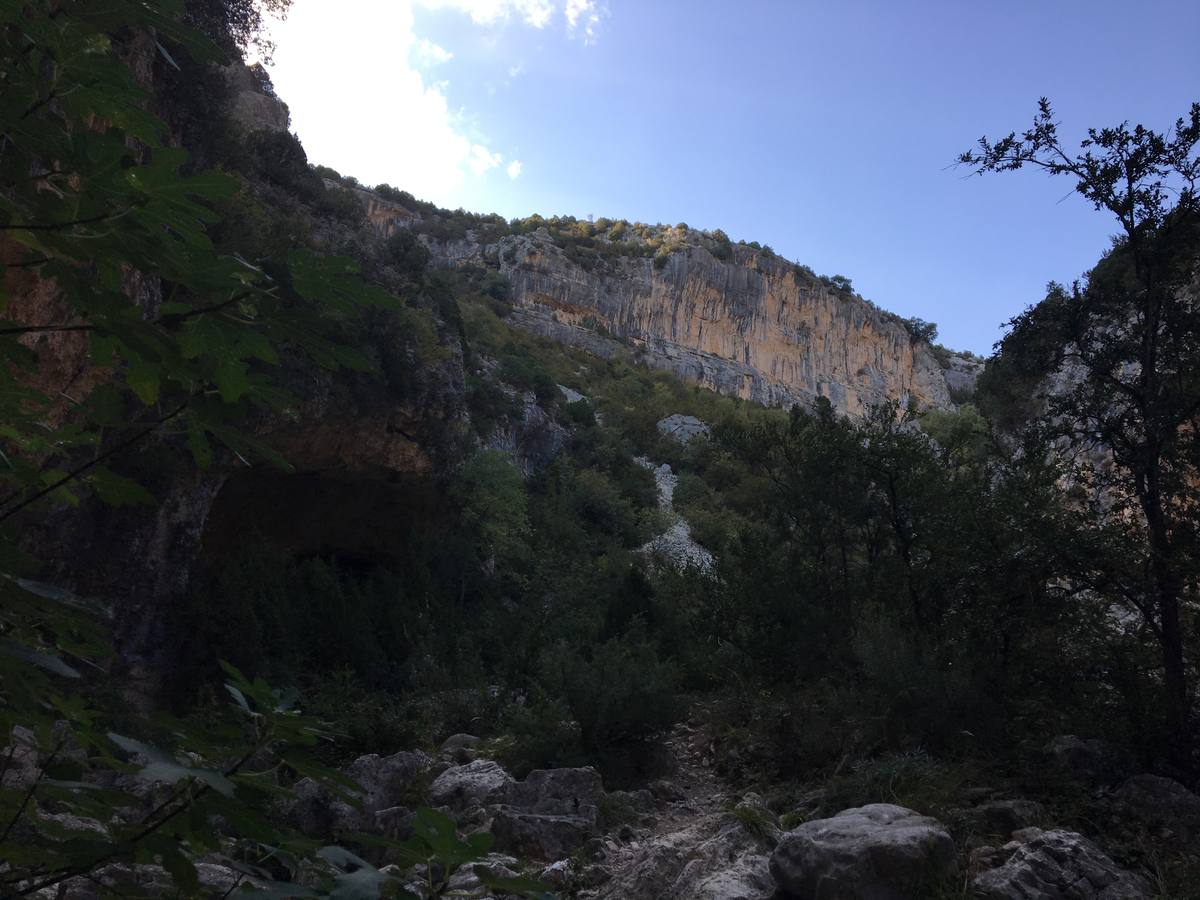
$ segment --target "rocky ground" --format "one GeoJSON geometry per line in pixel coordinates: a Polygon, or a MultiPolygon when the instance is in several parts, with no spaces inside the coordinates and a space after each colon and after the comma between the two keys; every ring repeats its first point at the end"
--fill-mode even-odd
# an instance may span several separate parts
{"type": "MultiPolygon", "coordinates": [[[[788,816],[789,831],[758,794],[736,792],[716,774],[705,708],[700,704],[664,738],[668,775],[633,791],[606,791],[599,773],[591,767],[536,770],[517,780],[488,754],[488,744],[465,733],[448,738],[435,755],[418,750],[360,757],[344,769],[363,789],[359,804],[349,803],[302,779],[276,813],[297,830],[325,842],[351,841],[359,833],[403,840],[411,833],[417,807],[433,807],[453,819],[462,834],[488,831],[495,836],[494,852],[478,865],[497,876],[535,875],[564,897],[580,900],[905,900],[972,897],[989,900],[1175,900],[1197,895],[1161,893],[1145,873],[1125,870],[1081,833],[1051,826],[1040,803],[981,790],[965,791],[951,827],[919,810],[877,802],[802,821],[803,815],[788,816]],[[979,835],[998,835],[1003,839],[984,844],[979,835]]],[[[1135,821],[1187,846],[1200,832],[1200,798],[1172,779],[1141,774],[1104,793],[1112,827],[1135,821]]],[[[165,882],[165,873],[155,865],[111,866],[88,881],[68,882],[53,896],[81,900],[104,895],[97,887],[110,880],[139,883],[146,889],[165,882]]],[[[1078,773],[1097,761],[1090,742],[1064,735],[1047,746],[1050,763],[1078,773]]],[[[200,865],[201,883],[218,894],[245,881],[218,853],[200,865]]],[[[5,781],[36,778],[40,761],[17,744],[5,781]]],[[[490,897],[473,867],[463,867],[450,882],[456,896],[490,897]]],[[[387,850],[359,849],[375,866],[388,867],[387,850]]],[[[420,884],[409,884],[415,895],[428,896],[420,884]]]]}

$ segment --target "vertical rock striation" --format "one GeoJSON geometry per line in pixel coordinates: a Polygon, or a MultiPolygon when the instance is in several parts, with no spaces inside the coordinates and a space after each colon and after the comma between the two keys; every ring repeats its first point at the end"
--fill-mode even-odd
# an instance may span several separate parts
{"type": "MultiPolygon", "coordinates": [[[[925,408],[953,408],[952,388],[957,396],[969,393],[980,363],[954,354],[941,361],[928,344],[913,339],[903,320],[773,254],[745,245],[734,245],[718,259],[704,233],[694,231],[657,262],[642,253],[638,242],[606,243],[606,252],[585,267],[572,258],[544,227],[530,233],[487,239],[483,230],[469,231],[464,239],[442,240],[424,236],[436,266],[483,265],[500,271],[512,282],[513,322],[523,328],[609,357],[631,348],[640,360],[716,391],[767,405],[808,404],[824,396],[842,413],[860,418],[874,405],[890,400],[925,408]]],[[[397,226],[421,229],[420,221],[398,204],[392,217],[375,205],[376,226],[391,231],[397,226]]]]}

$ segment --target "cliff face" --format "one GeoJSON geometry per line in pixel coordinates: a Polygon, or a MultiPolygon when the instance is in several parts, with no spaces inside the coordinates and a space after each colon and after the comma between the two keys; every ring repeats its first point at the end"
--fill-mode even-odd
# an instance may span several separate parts
{"type": "MultiPolygon", "coordinates": [[[[927,343],[913,341],[904,322],[856,296],[838,290],[775,254],[743,245],[731,245],[719,260],[705,234],[692,231],[657,261],[639,252],[636,244],[608,245],[608,252],[585,269],[543,227],[532,232],[489,239],[487,229],[475,229],[456,241],[424,236],[435,264],[450,267],[473,263],[500,270],[512,283],[513,322],[524,328],[608,357],[631,345],[642,361],[714,390],[769,405],[807,404],[826,396],[837,410],[857,418],[882,401],[915,402],[919,408],[952,408],[954,399],[970,393],[981,365],[973,359],[953,355],[941,362],[927,343]]],[[[392,214],[375,202],[372,221],[379,229],[421,228],[420,220],[398,205],[392,214]]]]}
{"type": "Polygon", "coordinates": [[[505,238],[499,266],[512,282],[518,323],[529,329],[575,343],[588,341],[576,332],[605,332],[639,346],[647,362],[715,390],[765,404],[793,405],[826,396],[839,411],[861,416],[873,405],[887,400],[914,401],[921,407],[948,407],[952,403],[943,370],[926,345],[914,345],[906,328],[859,300],[842,296],[801,274],[789,262],[740,246],[729,263],[719,260],[697,245],[671,253],[659,269],[648,259],[621,259],[606,272],[589,274],[568,261],[556,246],[536,239],[505,238]]]}

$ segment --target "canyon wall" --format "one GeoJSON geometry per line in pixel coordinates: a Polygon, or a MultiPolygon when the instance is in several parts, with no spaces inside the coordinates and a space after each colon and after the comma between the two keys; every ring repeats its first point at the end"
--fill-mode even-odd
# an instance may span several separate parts
{"type": "MultiPolygon", "coordinates": [[[[463,238],[449,240],[422,234],[436,266],[479,265],[498,270],[511,281],[514,308],[510,321],[523,328],[608,357],[631,349],[639,360],[716,391],[767,405],[807,405],[824,396],[842,413],[859,418],[873,406],[886,401],[913,402],[920,408],[949,408],[972,392],[981,361],[935,349],[925,342],[914,340],[902,319],[768,251],[741,244],[715,248],[707,232],[671,230],[672,249],[655,260],[636,242],[604,242],[603,253],[580,264],[544,226],[529,233],[495,236],[488,228],[469,230],[463,238]]],[[[421,219],[396,203],[391,214],[376,195],[362,191],[371,198],[372,224],[388,235],[400,227],[422,231],[421,219]]]]}
{"type": "Polygon", "coordinates": [[[605,271],[586,272],[566,259],[559,247],[536,236],[502,238],[499,268],[513,283],[514,321],[525,328],[573,343],[590,344],[589,331],[632,343],[647,363],[720,392],[769,405],[792,405],[826,397],[840,411],[857,417],[884,400],[915,401],[919,407],[947,408],[953,404],[945,371],[926,344],[913,342],[905,325],[861,300],[830,289],[781,258],[746,247],[735,247],[731,261],[720,261],[700,245],[673,251],[659,268],[648,258],[620,258],[605,271]]]}

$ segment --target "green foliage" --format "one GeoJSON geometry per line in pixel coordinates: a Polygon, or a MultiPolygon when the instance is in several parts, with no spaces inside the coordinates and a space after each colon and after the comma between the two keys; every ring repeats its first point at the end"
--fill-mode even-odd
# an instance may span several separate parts
{"type": "Polygon", "coordinates": [[[980,464],[985,463],[991,448],[991,433],[988,422],[972,404],[966,404],[954,411],[932,410],[922,414],[919,421],[923,429],[936,441],[948,463],[952,465],[959,465],[969,462],[980,464]]]}
{"type": "MultiPolygon", "coordinates": [[[[244,459],[280,459],[240,428],[251,411],[281,410],[294,404],[275,372],[297,354],[320,366],[374,372],[375,362],[343,340],[366,317],[397,313],[396,298],[363,282],[352,259],[318,255],[290,241],[254,260],[218,249],[212,234],[237,235],[214,209],[222,206],[269,219],[243,181],[197,167],[172,142],[125,62],[136,36],[152,30],[168,67],[189,55],[203,63],[220,59],[214,45],[178,24],[179,3],[62,4],[29,0],[5,5],[0,18],[5,153],[0,158],[0,233],[5,241],[4,301],[42,288],[49,302],[19,305],[0,331],[5,387],[0,405],[5,495],[0,520],[7,520],[41,499],[77,502],[85,489],[112,506],[152,502],[147,491],[108,463],[154,433],[181,439],[200,467],[214,463],[216,441],[244,459]],[[45,394],[37,380],[45,335],[72,342],[77,361],[97,374],[90,392],[45,394]]],[[[398,886],[394,875],[376,872],[343,849],[316,849],[275,828],[262,812],[287,791],[278,778],[307,776],[342,793],[354,787],[306,756],[329,736],[321,722],[298,711],[295,697],[225,666],[238,720],[211,719],[198,729],[184,722],[134,722],[136,736],[117,733],[98,678],[112,652],[92,610],[76,599],[4,576],[0,612],[0,732],[8,742],[4,771],[20,752],[27,774],[0,785],[1,893],[48,890],[114,862],[159,862],[181,895],[200,895],[195,861],[214,851],[229,852],[231,867],[285,895],[369,897],[398,886]],[[130,793],[136,781],[155,784],[152,808],[130,793]],[[305,888],[283,886],[281,880],[304,880],[305,888]]],[[[319,665],[337,665],[392,603],[319,562],[288,571],[301,596],[320,596],[322,641],[309,644],[335,653],[319,665]]],[[[244,146],[243,173],[339,215],[294,137],[259,133],[244,146]]],[[[262,578],[253,603],[227,610],[249,628],[199,618],[200,624],[227,628],[203,650],[210,656],[223,640],[253,665],[260,664],[262,634],[306,641],[289,617],[297,611],[262,578]]],[[[423,812],[415,841],[393,851],[445,876],[484,853],[482,838],[460,843],[445,821],[423,812]]],[[[253,39],[260,6],[195,3],[190,13],[210,12],[233,44],[253,39]]],[[[8,570],[17,556],[7,539],[0,547],[8,570]]],[[[386,664],[356,654],[352,660],[368,669],[386,664]]],[[[528,885],[497,885],[530,896],[539,891],[528,885]]]]}
{"type": "Polygon", "coordinates": [[[404,601],[405,591],[397,576],[379,567],[362,574],[320,558],[292,561],[260,542],[248,541],[212,572],[196,577],[173,615],[174,693],[179,700],[188,700],[217,659],[226,658],[248,671],[296,682],[310,669],[323,672],[351,671],[369,685],[384,687],[394,683],[396,671],[413,647],[408,635],[414,616],[404,601]],[[263,655],[262,647],[271,647],[270,655],[263,655]]]}
{"type": "MultiPolygon", "coordinates": [[[[1177,767],[1194,768],[1197,747],[1192,692],[1196,674],[1189,662],[1190,610],[1199,569],[1192,548],[1200,526],[1196,437],[1200,430],[1200,383],[1194,373],[1195,350],[1200,339],[1200,311],[1192,300],[1197,270],[1195,248],[1200,228],[1200,199],[1195,188],[1200,172],[1200,102],[1165,133],[1127,124],[1089,130],[1077,153],[1065,149],[1048,100],[1041,98],[1032,127],[993,141],[983,138],[959,159],[976,173],[1005,172],[1031,166],[1071,181],[1079,195],[1116,218],[1123,231],[1112,252],[1071,293],[1053,285],[1046,303],[1018,317],[1006,341],[1017,356],[1031,356],[1052,370],[1069,361],[1069,384],[1046,397],[1046,410],[1033,432],[1074,454],[1093,452],[1098,446],[1111,456],[1111,466],[1079,465],[1071,475],[1101,500],[1088,505],[1090,536],[1107,549],[1074,568],[1081,583],[1123,583],[1120,601],[1141,617],[1159,650],[1162,680],[1159,737],[1177,767]]],[[[993,377],[987,377],[984,392],[1007,406],[993,377]]]]}
{"type": "Polygon", "coordinates": [[[777,839],[779,828],[774,816],[765,808],[757,804],[742,801],[732,806],[729,810],[740,823],[745,830],[756,839],[769,843],[773,846],[777,839]]]}
{"type": "Polygon", "coordinates": [[[205,229],[218,219],[209,205],[232,197],[237,181],[214,171],[186,174],[187,152],[164,144],[166,125],[144,110],[146,95],[119,58],[122,47],[110,28],[153,27],[188,50],[212,59],[215,49],[153,6],[132,3],[53,10],[51,4],[33,1],[15,5],[3,27],[3,121],[10,123],[0,172],[0,229],[14,248],[5,281],[10,289],[28,290],[34,279],[54,281],[64,308],[40,310],[49,319],[13,322],[0,329],[7,387],[0,408],[8,464],[0,477],[8,490],[0,520],[76,483],[92,481],[102,494],[130,496],[99,463],[158,431],[184,433],[197,463],[208,465],[214,439],[245,457],[273,455],[234,427],[252,409],[278,408],[293,402],[269,378],[284,344],[326,367],[370,368],[367,359],[336,341],[328,319],[393,301],[355,281],[353,265],[297,250],[272,275],[239,257],[218,253],[205,229]],[[43,394],[33,375],[43,343],[22,343],[40,335],[74,336],[93,367],[114,371],[98,398],[78,398],[68,411],[62,397],[43,394]],[[163,300],[134,300],[139,290],[163,300]],[[43,422],[63,423],[48,432],[43,422]]]}
{"type": "Polygon", "coordinates": [[[284,18],[293,0],[186,0],[184,6],[188,22],[234,53],[254,47],[260,57],[269,61],[274,45],[264,33],[265,28],[264,15],[284,18]]]}
{"type": "Polygon", "coordinates": [[[937,339],[938,331],[936,323],[928,322],[918,317],[911,317],[902,321],[908,331],[913,343],[920,343],[931,344],[937,339]]]}
{"type": "MultiPolygon", "coordinates": [[[[281,692],[225,663],[226,689],[235,714],[193,723],[165,720],[147,728],[155,736],[131,737],[109,731],[104,713],[91,702],[77,666],[92,667],[109,653],[102,631],[72,599],[38,595],[9,581],[0,582],[8,611],[38,616],[42,636],[54,622],[54,645],[17,630],[9,631],[0,664],[6,669],[0,727],[9,739],[0,796],[0,849],[7,863],[0,879],[5,892],[20,895],[51,889],[117,862],[159,862],[176,891],[192,896],[206,895],[197,874],[198,858],[219,851],[249,885],[270,885],[283,896],[377,897],[399,882],[395,873],[380,872],[338,846],[316,849],[309,841],[280,830],[262,814],[270,804],[291,795],[277,775],[282,771],[309,778],[336,795],[352,800],[358,785],[312,760],[315,745],[331,737],[323,723],[299,710],[295,692],[281,692]],[[152,787],[153,803],[144,803],[137,785],[152,787]],[[39,667],[35,672],[12,671],[11,662],[39,667]],[[36,692],[37,704],[22,704],[22,691],[36,692]]],[[[483,857],[491,841],[487,834],[459,840],[452,823],[442,815],[422,809],[408,843],[383,842],[409,880],[415,865],[430,879],[448,879],[456,869],[483,857]]],[[[531,882],[495,884],[521,896],[545,896],[543,888],[531,882]]],[[[159,885],[123,896],[156,896],[168,887],[159,885]]]]}
{"type": "Polygon", "coordinates": [[[730,261],[733,257],[733,247],[731,241],[724,231],[717,229],[710,234],[713,242],[712,252],[715,257],[723,261],[730,261]]]}
{"type": "Polygon", "coordinates": [[[408,282],[419,283],[423,278],[430,257],[429,252],[410,230],[400,229],[387,240],[385,246],[386,257],[399,271],[408,282]]]}
{"type": "Polygon", "coordinates": [[[560,395],[555,381],[535,357],[530,355],[517,345],[511,343],[501,351],[497,373],[501,379],[519,389],[532,391],[538,401],[544,405],[549,405],[557,401],[560,395]]]}
{"type": "Polygon", "coordinates": [[[1008,323],[1012,328],[998,345],[999,352],[987,360],[977,383],[978,402],[982,411],[1007,433],[1018,433],[1036,414],[1036,390],[1040,382],[1060,365],[1063,351],[1069,340],[1068,324],[1072,300],[1071,295],[1062,285],[1052,282],[1048,286],[1045,298],[1008,323]]]}
{"type": "Polygon", "coordinates": [[[520,472],[502,452],[486,451],[470,459],[458,475],[452,494],[461,504],[463,527],[473,545],[473,558],[481,563],[496,556],[510,561],[524,552],[529,526],[525,490],[520,472]]]}
{"type": "Polygon", "coordinates": [[[962,787],[972,780],[973,774],[969,768],[949,765],[936,759],[924,750],[918,748],[857,762],[847,774],[836,777],[830,784],[830,796],[823,800],[827,809],[840,809],[878,802],[892,803],[924,811],[931,815],[944,816],[961,798],[962,787]]]}
{"type": "Polygon", "coordinates": [[[611,639],[593,648],[588,659],[562,644],[546,650],[541,661],[544,682],[552,692],[563,697],[574,719],[579,722],[583,745],[591,751],[604,751],[618,745],[647,738],[669,727],[680,713],[675,691],[677,673],[670,663],[659,660],[653,646],[634,630],[625,636],[611,639]]]}

